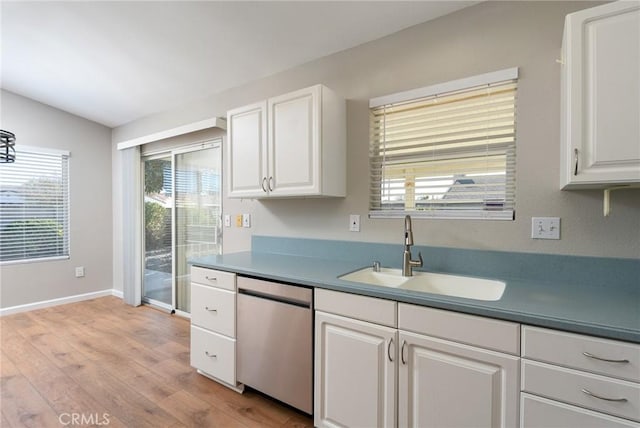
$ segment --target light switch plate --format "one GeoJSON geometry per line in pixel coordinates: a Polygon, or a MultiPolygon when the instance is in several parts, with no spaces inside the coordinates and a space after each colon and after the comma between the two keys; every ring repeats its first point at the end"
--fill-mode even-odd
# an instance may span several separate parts
{"type": "Polygon", "coordinates": [[[243,214],[242,217],[242,227],[246,228],[250,228],[251,226],[251,215],[249,214],[243,214]]]}
{"type": "Polygon", "coordinates": [[[224,215],[224,225],[225,227],[229,227],[231,226],[231,222],[230,215],[224,215]]]}
{"type": "Polygon", "coordinates": [[[350,215],[349,222],[349,230],[352,232],[360,232],[360,215],[350,215]]]}
{"type": "Polygon", "coordinates": [[[85,276],[85,271],[84,267],[76,267],[75,270],[75,276],[76,278],[80,278],[85,276]]]}
{"type": "Polygon", "coordinates": [[[560,240],[560,218],[556,217],[533,217],[532,222],[531,237],[534,239],[545,239],[560,240]]]}

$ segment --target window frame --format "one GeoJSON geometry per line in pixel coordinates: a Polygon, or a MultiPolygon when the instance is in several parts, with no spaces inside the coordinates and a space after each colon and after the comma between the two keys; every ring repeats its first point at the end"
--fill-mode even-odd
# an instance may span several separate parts
{"type": "Polygon", "coordinates": [[[0,266],[34,263],[45,262],[70,259],[71,255],[71,163],[71,155],[70,151],[50,148],[20,145],[16,145],[16,161],[10,165],[13,167],[19,166],[20,156],[28,153],[41,156],[53,156],[61,159],[61,173],[60,178],[65,187],[62,192],[63,202],[61,205],[64,209],[65,215],[63,228],[62,247],[61,254],[50,256],[22,258],[18,259],[0,260],[0,266]]]}
{"type": "MultiPolygon", "coordinates": [[[[505,173],[512,174],[504,185],[513,184],[513,200],[509,200],[513,205],[509,208],[493,209],[489,208],[464,210],[446,209],[429,209],[425,210],[407,209],[407,203],[415,207],[417,202],[414,197],[413,201],[402,200],[403,209],[384,209],[383,203],[378,210],[373,202],[377,192],[382,193],[382,187],[385,183],[384,179],[374,178],[384,172],[385,160],[380,168],[374,166],[374,157],[379,156],[378,148],[374,147],[373,128],[370,129],[369,152],[369,218],[401,218],[408,214],[417,218],[450,219],[501,220],[515,220],[515,149],[516,141],[515,126],[514,122],[513,149],[512,157],[513,165],[511,170],[507,167],[505,173]]],[[[434,85],[396,93],[371,99],[369,103],[370,116],[374,110],[386,106],[414,102],[425,98],[443,96],[509,81],[513,81],[517,84],[519,67],[505,69],[434,85]]],[[[405,175],[404,182],[402,194],[405,195],[411,192],[411,184],[408,187],[405,175]]],[[[509,153],[505,149],[505,155],[509,163],[509,153]]],[[[516,112],[516,101],[514,101],[514,121],[516,112]]],[[[389,183],[392,178],[388,178],[389,183]]]]}

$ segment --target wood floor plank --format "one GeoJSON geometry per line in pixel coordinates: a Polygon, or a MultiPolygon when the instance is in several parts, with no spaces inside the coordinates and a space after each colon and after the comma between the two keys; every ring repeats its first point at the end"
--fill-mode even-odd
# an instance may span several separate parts
{"type": "Polygon", "coordinates": [[[161,407],[166,410],[187,426],[196,428],[203,427],[225,427],[233,428],[237,427],[246,428],[246,425],[224,412],[218,411],[212,406],[185,391],[179,391],[159,403],[161,407]]]}
{"type": "Polygon", "coordinates": [[[13,427],[32,427],[37,428],[60,427],[58,416],[25,377],[21,375],[3,377],[0,379],[0,399],[2,403],[2,413],[13,427]]]}
{"type": "Polygon", "coordinates": [[[121,381],[99,368],[91,365],[72,365],[63,369],[70,377],[83,386],[83,388],[97,400],[104,404],[109,412],[127,425],[137,427],[147,427],[151,428],[168,427],[175,424],[177,420],[121,381]]]}
{"type": "Polygon", "coordinates": [[[228,427],[312,427],[312,419],[252,390],[239,394],[197,373],[190,365],[190,325],[188,320],[148,307],[132,307],[111,296],[92,300],[0,317],[0,373],[2,396],[0,404],[2,427],[61,426],[58,418],[63,414],[78,414],[87,418],[108,415],[110,427],[228,427]]]}

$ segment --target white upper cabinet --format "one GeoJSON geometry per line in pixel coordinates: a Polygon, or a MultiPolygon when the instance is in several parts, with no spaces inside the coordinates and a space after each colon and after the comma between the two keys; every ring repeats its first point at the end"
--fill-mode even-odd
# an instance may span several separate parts
{"type": "Polygon", "coordinates": [[[618,1],[567,15],[563,43],[561,146],[561,188],[600,188],[621,184],[640,183],[640,6],[638,2],[618,1]]]}
{"type": "Polygon", "coordinates": [[[346,196],[346,102],[324,85],[316,85],[311,87],[269,99],[263,102],[228,111],[228,125],[229,147],[227,169],[230,198],[251,198],[311,196],[346,196]]]}

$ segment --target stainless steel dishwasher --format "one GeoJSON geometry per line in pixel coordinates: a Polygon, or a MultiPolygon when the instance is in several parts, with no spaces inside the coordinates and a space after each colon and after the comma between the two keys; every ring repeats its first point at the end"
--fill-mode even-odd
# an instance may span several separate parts
{"type": "Polygon", "coordinates": [[[238,381],[305,412],[311,415],[313,407],[313,289],[244,277],[237,277],[238,294],[237,301],[237,375],[238,381]]]}

